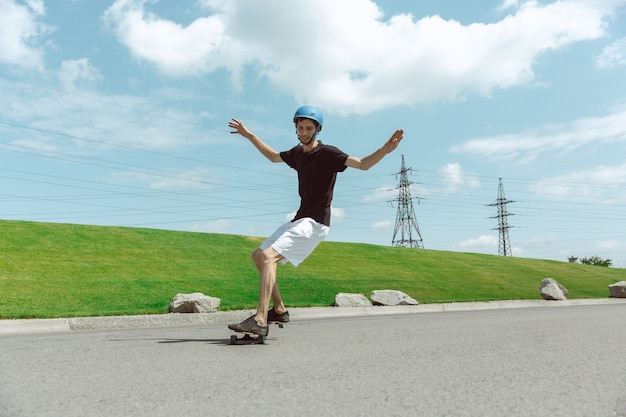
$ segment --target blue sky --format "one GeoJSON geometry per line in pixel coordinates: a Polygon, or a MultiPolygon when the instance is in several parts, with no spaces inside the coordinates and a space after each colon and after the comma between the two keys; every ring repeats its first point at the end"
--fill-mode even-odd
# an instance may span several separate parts
{"type": "Polygon", "coordinates": [[[199,0],[195,1],[89,0],[0,0],[0,215],[2,219],[123,226],[267,236],[298,206],[296,175],[287,165],[269,163],[242,137],[230,134],[226,122],[235,116],[278,151],[298,144],[291,118],[299,104],[314,104],[323,110],[326,122],[320,139],[360,158],[379,148],[398,127],[406,131],[399,149],[367,172],[349,169],[338,177],[329,240],[391,245],[395,220],[401,156],[412,169],[414,207],[425,249],[498,254],[495,202],[501,177],[509,204],[509,236],[514,256],[567,261],[568,256],[612,258],[615,267],[626,268],[626,0],[498,1],[301,0],[199,0]]]}

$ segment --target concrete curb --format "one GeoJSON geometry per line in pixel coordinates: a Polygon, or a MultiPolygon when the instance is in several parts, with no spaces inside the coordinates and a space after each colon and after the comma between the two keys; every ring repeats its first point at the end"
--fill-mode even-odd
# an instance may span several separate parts
{"type": "MultiPolygon", "coordinates": [[[[251,310],[239,310],[202,314],[172,314],[129,316],[115,316],[72,318],[46,319],[0,320],[0,335],[6,335],[61,332],[93,330],[107,330],[170,327],[224,324],[239,322],[250,316],[255,311],[251,310]]],[[[604,299],[581,299],[557,301],[533,300],[508,300],[504,301],[422,304],[414,306],[364,307],[345,308],[333,307],[289,308],[290,315],[293,320],[307,320],[337,318],[370,317],[409,314],[418,314],[440,312],[453,312],[504,309],[577,306],[584,305],[617,304],[626,304],[626,299],[614,298],[604,299]]]]}

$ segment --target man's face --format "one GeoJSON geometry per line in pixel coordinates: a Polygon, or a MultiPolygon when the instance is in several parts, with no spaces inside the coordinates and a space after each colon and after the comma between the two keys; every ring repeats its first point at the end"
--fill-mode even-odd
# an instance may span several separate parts
{"type": "Polygon", "coordinates": [[[316,131],[317,127],[316,123],[312,119],[298,119],[296,123],[296,128],[298,137],[300,141],[304,144],[308,144],[311,140],[316,131]]]}

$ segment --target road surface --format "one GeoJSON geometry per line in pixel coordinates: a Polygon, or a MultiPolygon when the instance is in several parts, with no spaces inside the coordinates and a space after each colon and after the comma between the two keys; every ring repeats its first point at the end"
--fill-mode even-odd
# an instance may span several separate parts
{"type": "Polygon", "coordinates": [[[163,328],[0,335],[1,368],[0,389],[0,417],[141,416],[369,416],[537,416],[626,417],[626,304],[561,307],[449,312],[394,316],[343,318],[293,321],[281,329],[272,326],[266,345],[229,345],[230,332],[223,324],[163,328]]]}

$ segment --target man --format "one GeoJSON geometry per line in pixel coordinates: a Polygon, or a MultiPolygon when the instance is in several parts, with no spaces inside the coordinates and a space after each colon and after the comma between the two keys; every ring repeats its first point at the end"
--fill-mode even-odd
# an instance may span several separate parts
{"type": "Polygon", "coordinates": [[[238,324],[230,324],[228,328],[240,332],[248,332],[264,336],[268,335],[268,322],[289,322],[289,315],[283,303],[276,280],[277,263],[290,263],[295,267],[305,259],[328,234],[330,224],[331,204],[337,172],[342,172],[348,167],[366,170],[378,163],[384,156],[395,150],[403,137],[403,129],[396,130],[391,137],[380,149],[362,159],[345,154],[337,148],[323,143],[316,138],[323,128],[323,117],[318,108],[311,106],[302,106],[296,110],[293,120],[300,144],[287,151],[277,152],[254,134],[239,120],[232,118],[228,126],[234,130],[230,134],[239,134],[248,139],[270,162],[284,162],[298,172],[299,193],[301,200],[300,206],[293,220],[280,227],[252,253],[252,258],[260,274],[259,298],[256,314],[238,324]],[[270,299],[274,307],[268,311],[270,299]]]}

